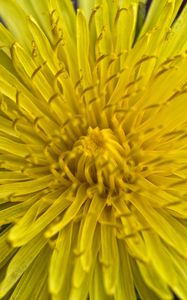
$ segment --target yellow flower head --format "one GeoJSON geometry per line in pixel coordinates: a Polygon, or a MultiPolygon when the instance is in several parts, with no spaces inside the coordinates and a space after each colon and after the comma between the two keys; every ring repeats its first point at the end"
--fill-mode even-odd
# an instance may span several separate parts
{"type": "Polygon", "coordinates": [[[0,25],[0,234],[0,299],[35,300],[95,300],[136,300],[138,293],[142,300],[172,300],[174,293],[183,300],[187,299],[187,73],[187,6],[176,19],[182,0],[154,0],[144,22],[141,13],[145,5],[142,0],[83,0],[79,2],[79,9],[75,12],[71,0],[0,0],[0,15],[5,25],[0,25]]]}

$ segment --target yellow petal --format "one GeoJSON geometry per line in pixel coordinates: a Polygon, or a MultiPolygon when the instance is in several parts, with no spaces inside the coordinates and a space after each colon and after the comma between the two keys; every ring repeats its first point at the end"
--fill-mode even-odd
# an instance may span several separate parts
{"type": "Polygon", "coordinates": [[[134,283],[135,281],[135,286],[142,300],[148,300],[146,299],[156,300],[160,300],[160,297],[153,292],[145,283],[143,279],[135,261],[133,260],[131,260],[131,264],[133,273],[134,283]]]}
{"type": "Polygon", "coordinates": [[[82,73],[84,81],[90,83],[92,82],[92,79],[91,72],[88,59],[89,59],[89,41],[88,24],[82,11],[80,10],[78,10],[77,15],[77,48],[78,62],[79,66],[80,74],[82,73]],[[82,48],[84,45],[84,51],[83,53],[82,48]]]}
{"type": "Polygon", "coordinates": [[[23,275],[16,286],[12,294],[11,295],[10,300],[19,299],[26,299],[24,300],[31,298],[37,299],[41,299],[40,296],[41,291],[44,285],[47,280],[47,276],[48,262],[50,258],[51,250],[48,245],[44,247],[36,258],[33,262],[24,273],[23,275]]]}
{"type": "Polygon", "coordinates": [[[46,238],[45,240],[41,234],[40,234],[26,245],[19,250],[18,251],[14,256],[8,266],[5,278],[4,279],[1,283],[0,286],[0,297],[2,298],[12,287],[18,280],[33,261],[45,245],[46,243],[46,238]]]}
{"type": "Polygon", "coordinates": [[[52,294],[58,294],[65,280],[66,274],[68,273],[69,263],[70,250],[72,241],[72,224],[69,224],[64,228],[60,231],[56,242],[55,248],[52,255],[50,264],[49,279],[49,288],[52,294]]]}
{"type": "Polygon", "coordinates": [[[32,39],[27,26],[27,16],[24,11],[21,7],[17,2],[13,0],[9,0],[8,2],[5,0],[1,0],[0,3],[1,10],[0,13],[1,17],[5,20],[6,24],[9,29],[13,34],[16,40],[18,41],[28,49],[30,48],[32,39]],[[11,18],[8,16],[11,15],[11,18]]]}
{"type": "Polygon", "coordinates": [[[84,185],[84,184],[80,186],[76,194],[76,196],[73,202],[66,211],[61,221],[58,223],[52,226],[47,230],[46,235],[48,238],[54,235],[71,222],[79,212],[79,211],[81,207],[85,202],[87,200],[86,185],[84,185]]]}
{"type": "Polygon", "coordinates": [[[33,16],[44,31],[49,40],[52,40],[51,27],[50,13],[46,13],[48,9],[48,1],[44,0],[42,0],[36,4],[38,5],[36,6],[35,0],[19,0],[17,1],[19,4],[29,16],[32,15],[32,18],[33,16]]]}
{"type": "Polygon", "coordinates": [[[12,59],[15,67],[18,72],[24,78],[25,78],[26,82],[29,82],[31,86],[34,85],[38,91],[46,101],[50,101],[48,100],[53,96],[54,92],[51,85],[49,83],[46,78],[38,67],[33,60],[31,56],[29,56],[23,48],[17,43],[15,43],[12,47],[12,59]]]}
{"type": "Polygon", "coordinates": [[[55,60],[54,51],[53,51],[48,39],[36,22],[33,17],[30,16],[28,19],[28,26],[31,33],[36,44],[38,50],[44,61],[46,61],[49,68],[54,75],[57,73],[58,69],[58,62],[55,60]]]}
{"type": "Polygon", "coordinates": [[[170,290],[168,285],[160,276],[158,271],[157,273],[151,262],[147,263],[146,265],[142,263],[139,262],[137,263],[140,270],[140,272],[144,280],[148,287],[152,290],[158,295],[159,299],[162,297],[163,300],[172,300],[173,298],[173,296],[171,290],[170,290]]]}
{"type": "Polygon", "coordinates": [[[23,245],[27,243],[40,232],[58,216],[62,212],[69,206],[69,201],[63,196],[67,195],[67,191],[55,199],[55,194],[59,195],[59,192],[52,192],[52,198],[54,201],[53,205],[51,205],[46,211],[45,208],[50,204],[47,201],[48,197],[50,198],[50,194],[42,199],[45,201],[39,201],[35,203],[36,204],[30,207],[30,208],[24,216],[12,229],[9,235],[9,239],[14,246],[19,246],[23,245]],[[42,212],[41,216],[37,218],[37,216],[42,212]]]}
{"type": "Polygon", "coordinates": [[[143,233],[147,246],[149,256],[152,263],[154,267],[157,272],[170,287],[172,288],[176,286],[176,274],[170,256],[169,257],[167,251],[165,248],[163,243],[160,239],[155,233],[151,231],[151,232],[148,231],[143,233]]]}
{"type": "Polygon", "coordinates": [[[107,294],[115,295],[117,288],[118,277],[119,267],[119,256],[117,244],[115,234],[115,229],[106,225],[101,225],[101,244],[100,259],[102,263],[103,277],[104,284],[107,294]],[[115,256],[115,260],[114,262],[114,258],[115,256]]]}
{"type": "MultiPolygon", "coordinates": [[[[167,243],[175,248],[178,253],[185,257],[187,256],[186,241],[184,238],[187,234],[186,228],[181,227],[179,233],[176,229],[172,224],[172,216],[170,222],[168,222],[167,218],[166,220],[167,214],[163,214],[159,211],[150,206],[148,202],[146,200],[146,207],[143,203],[142,199],[138,199],[138,200],[133,199],[132,201],[134,205],[140,212],[149,224],[162,239],[167,243]]],[[[173,222],[175,221],[173,218],[173,222]]]]}
{"type": "Polygon", "coordinates": [[[168,37],[166,40],[165,46],[163,52],[162,50],[161,56],[162,60],[166,59],[168,57],[173,56],[179,53],[184,52],[186,51],[187,47],[186,37],[187,31],[187,26],[186,22],[187,16],[187,7],[185,6],[179,17],[177,19],[171,29],[171,31],[168,35],[168,37]]]}
{"type": "Polygon", "coordinates": [[[78,7],[82,8],[84,11],[87,17],[89,17],[91,13],[92,8],[93,10],[95,0],[85,1],[87,0],[78,0],[78,7]]]}
{"type": "Polygon", "coordinates": [[[2,263],[6,258],[7,257],[8,257],[13,250],[10,245],[9,245],[7,241],[7,237],[9,233],[9,229],[8,228],[5,232],[1,233],[0,238],[0,250],[1,248],[0,257],[0,263],[2,263]]]}
{"type": "Polygon", "coordinates": [[[125,246],[121,241],[118,241],[119,256],[120,264],[119,274],[116,291],[116,300],[120,300],[122,299],[127,300],[132,299],[130,300],[135,300],[137,299],[134,288],[134,283],[133,276],[130,263],[129,256],[129,255],[125,246]],[[127,280],[128,277],[128,282],[127,280]]]}
{"type": "Polygon", "coordinates": [[[92,266],[93,256],[92,249],[93,245],[93,241],[96,228],[98,219],[102,212],[105,206],[106,202],[107,201],[96,194],[92,200],[86,216],[84,220],[83,218],[81,229],[80,227],[80,246],[79,244],[80,250],[79,248],[80,253],[84,253],[81,256],[81,262],[84,270],[88,271],[92,266]]]}
{"type": "Polygon", "coordinates": [[[141,34],[143,34],[147,31],[151,30],[154,27],[159,23],[160,16],[162,16],[164,11],[169,4],[173,5],[173,11],[170,19],[165,20],[168,24],[172,22],[173,21],[182,2],[182,0],[160,0],[156,1],[151,2],[151,6],[145,21],[144,25],[142,29],[141,34]]]}
{"type": "Polygon", "coordinates": [[[96,265],[94,271],[93,278],[91,282],[90,291],[90,296],[89,294],[90,300],[96,300],[94,299],[103,300],[113,300],[113,296],[107,294],[104,287],[102,271],[102,267],[99,261],[97,259],[96,265]]]}

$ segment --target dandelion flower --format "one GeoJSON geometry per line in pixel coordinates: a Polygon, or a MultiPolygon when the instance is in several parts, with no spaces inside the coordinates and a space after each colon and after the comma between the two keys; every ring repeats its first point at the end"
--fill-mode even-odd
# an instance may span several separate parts
{"type": "Polygon", "coordinates": [[[187,6],[176,19],[182,0],[154,0],[144,21],[139,22],[139,11],[143,1],[133,0],[110,0],[80,1],[76,12],[70,0],[0,0],[0,15],[5,25],[0,25],[0,238],[0,299],[77,300],[136,300],[138,295],[144,300],[171,300],[174,293],[183,300],[187,299],[187,75],[187,6]]]}

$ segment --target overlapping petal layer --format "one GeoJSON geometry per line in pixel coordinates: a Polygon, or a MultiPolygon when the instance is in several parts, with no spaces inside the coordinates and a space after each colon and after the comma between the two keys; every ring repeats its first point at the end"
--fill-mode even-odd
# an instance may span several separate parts
{"type": "Polygon", "coordinates": [[[183,11],[180,17],[174,22],[182,0],[154,1],[142,28],[137,31],[140,1],[117,1],[110,0],[80,1],[80,8],[76,14],[70,0],[44,0],[36,3],[32,0],[0,0],[0,13],[7,27],[0,25],[0,223],[1,227],[0,240],[0,299],[23,299],[86,300],[89,294],[90,300],[135,300],[137,291],[143,300],[172,299],[173,292],[185,300],[187,293],[187,103],[187,28],[186,23],[187,7],[183,11]]]}

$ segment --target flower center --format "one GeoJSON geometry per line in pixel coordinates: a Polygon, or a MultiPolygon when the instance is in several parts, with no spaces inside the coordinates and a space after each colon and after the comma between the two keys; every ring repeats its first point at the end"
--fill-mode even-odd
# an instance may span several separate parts
{"type": "Polygon", "coordinates": [[[129,184],[134,182],[136,170],[135,171],[136,165],[127,146],[127,141],[114,130],[109,128],[102,129],[89,127],[86,135],[80,137],[74,144],[72,149],[65,158],[64,160],[68,168],[77,180],[88,183],[90,187],[97,187],[100,193],[107,193],[118,194],[120,190],[126,191],[129,184]]]}
{"type": "Polygon", "coordinates": [[[92,156],[96,157],[97,155],[101,154],[104,150],[105,143],[103,133],[103,131],[98,128],[93,129],[91,128],[88,129],[88,134],[87,136],[82,138],[81,142],[83,149],[83,150],[85,153],[85,155],[92,156]]]}

